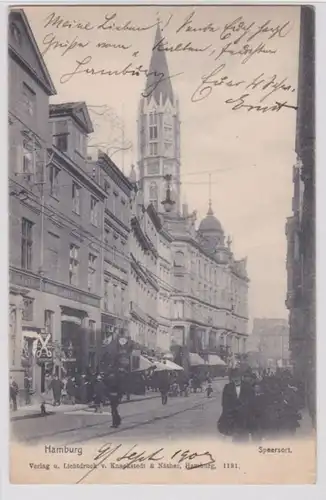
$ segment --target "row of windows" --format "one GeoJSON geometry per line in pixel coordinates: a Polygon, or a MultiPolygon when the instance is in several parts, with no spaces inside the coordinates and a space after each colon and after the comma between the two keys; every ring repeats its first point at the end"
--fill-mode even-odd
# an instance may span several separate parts
{"type": "MultiPolygon", "coordinates": [[[[32,222],[24,218],[22,220],[21,243],[21,265],[22,269],[31,270],[33,265],[33,222],[32,222]]],[[[74,286],[78,286],[80,277],[80,248],[74,244],[70,244],[69,261],[69,283],[74,286]]],[[[97,260],[97,256],[89,252],[88,257],[88,279],[87,286],[89,292],[96,292],[96,280],[97,260]]],[[[50,246],[48,249],[50,252],[50,260],[49,264],[52,268],[53,271],[58,264],[58,257],[59,250],[57,244],[57,236],[49,232],[49,240],[50,246]]]]}
{"type": "MultiPolygon", "coordinates": [[[[53,165],[49,165],[49,174],[50,194],[57,198],[59,197],[60,187],[59,177],[60,175],[60,169],[53,165]]],[[[72,210],[75,214],[80,215],[81,211],[81,186],[73,181],[72,184],[71,196],[72,198],[72,210]]],[[[95,197],[91,196],[90,199],[90,221],[96,228],[99,224],[99,201],[95,197]]]]}

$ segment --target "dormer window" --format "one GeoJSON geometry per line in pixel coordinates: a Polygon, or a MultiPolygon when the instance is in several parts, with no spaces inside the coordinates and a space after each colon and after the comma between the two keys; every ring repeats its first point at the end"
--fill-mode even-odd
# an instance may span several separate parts
{"type": "Polygon", "coordinates": [[[68,134],[69,136],[68,127],[68,122],[65,120],[58,120],[60,121],[55,121],[53,124],[54,129],[53,132],[53,142],[56,147],[62,152],[67,152],[68,150],[68,134]]]}
{"type": "Polygon", "coordinates": [[[86,155],[86,136],[81,132],[77,129],[75,129],[75,150],[83,157],[87,156],[86,155]]]}

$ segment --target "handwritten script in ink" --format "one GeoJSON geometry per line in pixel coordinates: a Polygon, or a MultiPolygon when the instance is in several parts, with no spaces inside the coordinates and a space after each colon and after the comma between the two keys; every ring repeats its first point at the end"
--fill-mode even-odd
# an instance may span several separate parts
{"type": "Polygon", "coordinates": [[[137,443],[124,451],[122,444],[106,443],[99,448],[94,458],[94,468],[87,472],[77,483],[80,483],[89,475],[100,466],[105,467],[105,463],[108,459],[113,460],[115,463],[120,464],[122,469],[132,468],[136,464],[141,464],[145,463],[152,464],[158,464],[164,462],[168,462],[172,465],[180,466],[186,463],[186,470],[190,470],[207,467],[212,465],[216,462],[211,452],[206,450],[201,452],[188,449],[179,449],[168,454],[163,447],[150,452],[139,448],[137,443]]]}
{"type": "Polygon", "coordinates": [[[43,26],[42,51],[44,55],[49,57],[53,52],[69,60],[69,71],[65,69],[58,79],[62,85],[74,82],[79,78],[105,79],[114,78],[142,78],[146,82],[142,95],[148,97],[168,80],[182,79],[192,85],[189,96],[190,103],[196,104],[213,97],[218,98],[233,111],[278,112],[295,108],[295,83],[286,75],[259,71],[260,61],[268,59],[270,68],[282,55],[282,49],[288,43],[295,23],[290,19],[280,23],[267,18],[261,22],[253,19],[254,9],[250,9],[250,14],[237,16],[221,23],[217,6],[215,18],[205,23],[196,11],[188,12],[180,17],[177,6],[163,21],[154,19],[140,23],[132,19],[132,9],[128,10],[130,18],[123,18],[119,11],[103,12],[96,21],[64,17],[52,11],[45,16],[43,26]],[[168,53],[170,58],[175,58],[174,73],[170,75],[166,68],[148,68],[148,40],[152,42],[151,53],[168,53]],[[206,70],[202,70],[194,71],[197,66],[206,70]],[[252,77],[252,68],[257,72],[252,77]],[[160,31],[156,31],[159,24],[160,31]]]}

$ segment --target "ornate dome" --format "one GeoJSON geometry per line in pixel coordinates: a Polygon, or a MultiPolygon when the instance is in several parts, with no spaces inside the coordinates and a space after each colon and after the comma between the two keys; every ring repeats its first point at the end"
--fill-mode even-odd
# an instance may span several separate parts
{"type": "Polygon", "coordinates": [[[209,232],[218,232],[223,233],[223,229],[221,224],[219,220],[215,217],[213,211],[212,212],[211,201],[209,204],[209,208],[206,216],[201,222],[198,230],[200,233],[209,232]]]}

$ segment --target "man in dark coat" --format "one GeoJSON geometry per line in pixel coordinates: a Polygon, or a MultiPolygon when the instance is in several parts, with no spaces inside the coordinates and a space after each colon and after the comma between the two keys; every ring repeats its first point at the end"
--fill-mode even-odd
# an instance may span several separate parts
{"type": "Polygon", "coordinates": [[[29,373],[25,372],[24,379],[24,383],[25,399],[25,403],[26,405],[30,405],[31,403],[31,379],[28,374],[29,373]]]}
{"type": "Polygon", "coordinates": [[[101,411],[101,407],[104,402],[105,398],[105,386],[101,376],[99,375],[98,375],[94,384],[94,394],[95,412],[101,411]]]}
{"type": "Polygon", "coordinates": [[[67,393],[69,399],[73,405],[75,404],[76,396],[76,382],[74,377],[69,377],[67,383],[66,387],[67,393]]]}
{"type": "Polygon", "coordinates": [[[12,410],[15,411],[17,410],[17,396],[19,391],[18,386],[18,385],[13,378],[14,377],[10,377],[10,399],[12,402],[12,410]]]}
{"type": "Polygon", "coordinates": [[[119,414],[118,409],[119,404],[122,394],[118,374],[112,372],[107,379],[107,392],[110,403],[111,408],[112,422],[112,426],[110,427],[116,428],[120,426],[121,422],[121,418],[119,414]]]}
{"type": "Polygon", "coordinates": [[[170,388],[170,382],[168,372],[163,372],[160,377],[159,384],[159,390],[161,394],[161,396],[162,404],[165,405],[167,404],[168,397],[168,393],[170,388]]]}
{"type": "Polygon", "coordinates": [[[63,387],[63,383],[62,382],[59,378],[58,375],[55,375],[51,382],[50,387],[51,388],[53,392],[54,406],[60,405],[61,403],[61,395],[63,387]]]}
{"type": "Polygon", "coordinates": [[[233,436],[233,441],[247,441],[252,431],[252,409],[254,398],[254,390],[252,385],[247,381],[242,380],[240,371],[237,369],[233,369],[230,374],[230,381],[224,388],[222,396],[222,414],[219,421],[219,429],[221,433],[233,436]]]}

